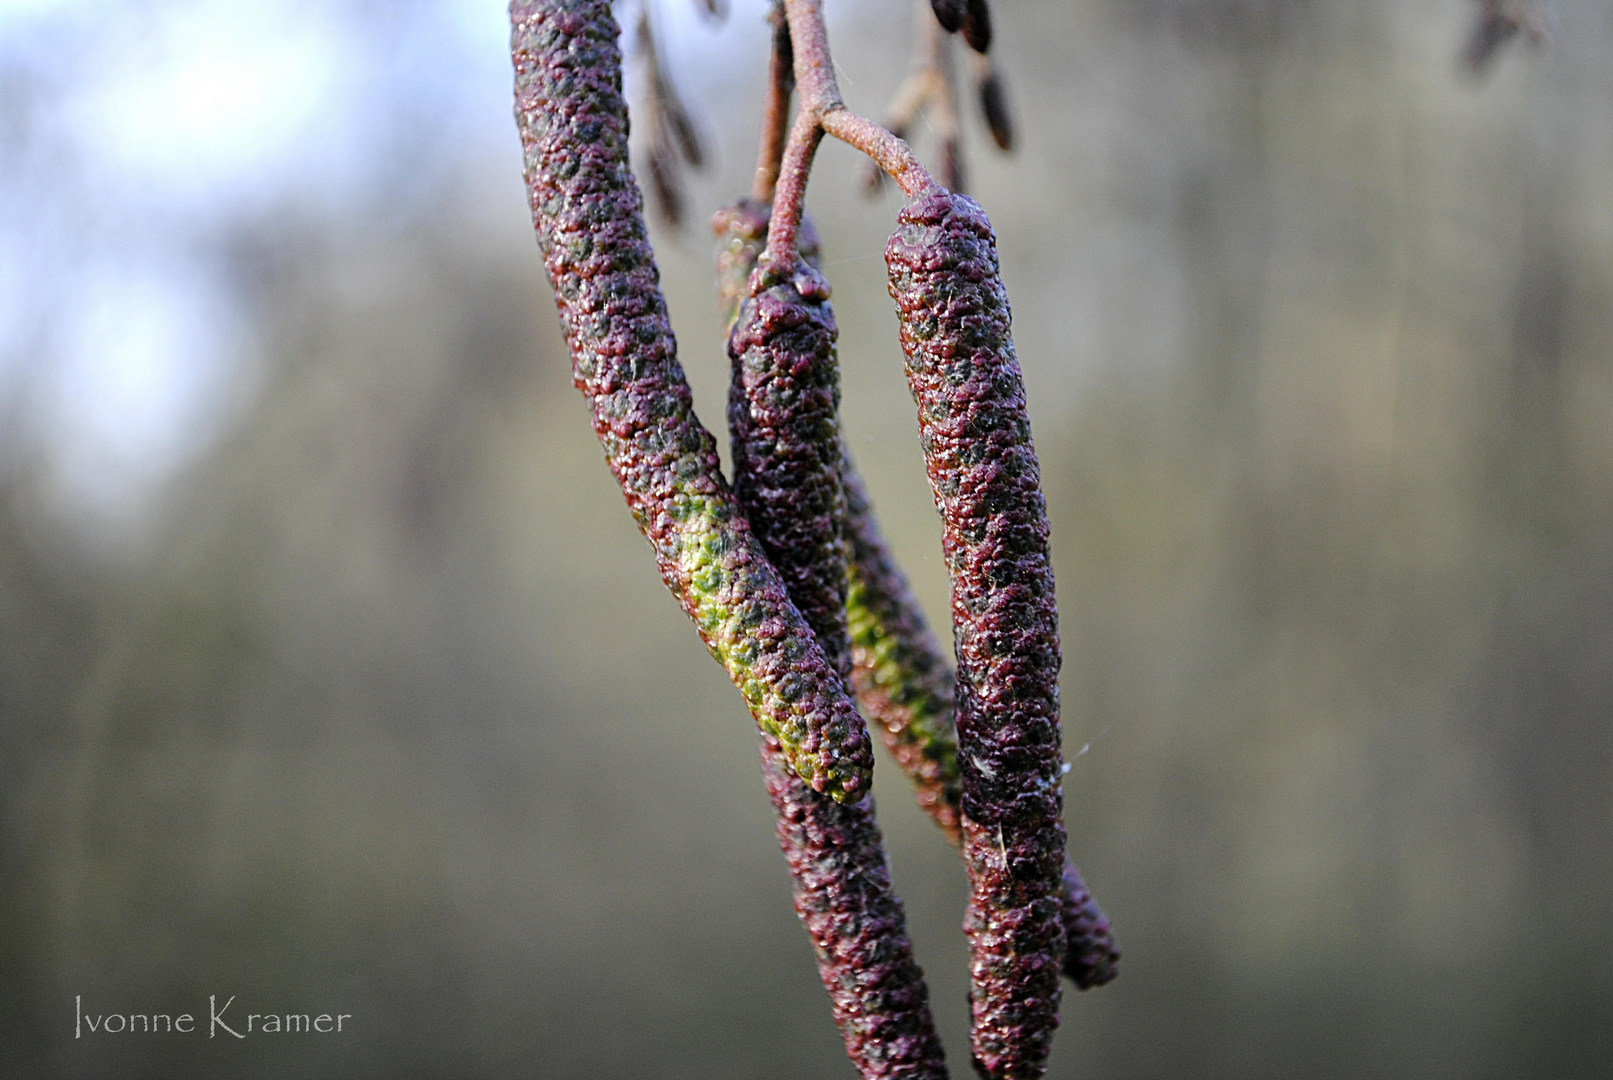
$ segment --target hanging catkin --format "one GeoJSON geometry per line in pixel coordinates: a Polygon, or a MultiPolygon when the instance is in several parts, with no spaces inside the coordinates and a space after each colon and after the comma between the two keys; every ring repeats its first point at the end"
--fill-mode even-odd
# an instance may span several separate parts
{"type": "Polygon", "coordinates": [[[642,217],[642,199],[627,165],[627,111],[622,98],[618,31],[607,0],[516,0],[511,9],[516,108],[534,224],[573,361],[574,382],[590,404],[596,433],[635,519],[654,550],[663,580],[693,619],[704,641],[742,692],[761,730],[778,741],[795,772],[816,790],[840,799],[859,799],[869,790],[873,751],[864,726],[843,690],[838,671],[820,648],[756,540],[721,474],[714,441],[694,415],[690,391],[680,366],[642,217]]]}
{"type": "Polygon", "coordinates": [[[1046,516],[1021,377],[1009,331],[1010,317],[989,222],[973,199],[941,191],[921,196],[904,209],[886,250],[890,292],[896,304],[909,384],[916,401],[927,470],[943,526],[943,548],[952,586],[952,611],[957,658],[956,717],[962,785],[962,823],[971,894],[965,926],[971,949],[972,1049],[977,1066],[991,1078],[1030,1078],[1042,1075],[1057,1019],[1065,945],[1063,914],[1064,843],[1057,681],[1060,659],[1046,516]]]}
{"type": "MultiPolygon", "coordinates": [[[[798,257],[781,273],[748,274],[728,340],[732,374],[728,415],[737,495],[752,527],[825,651],[844,678],[851,672],[845,614],[846,562],[838,409],[839,379],[835,348],[837,333],[826,281],[798,257]]],[[[814,944],[820,973],[850,1057],[863,1077],[942,1078],[946,1073],[923,979],[905,930],[905,915],[892,887],[872,798],[840,805],[807,789],[789,772],[773,745],[764,740],[761,756],[781,847],[790,867],[796,909],[814,944]]],[[[765,237],[766,214],[743,202],[713,224],[743,247],[765,237]]]]}

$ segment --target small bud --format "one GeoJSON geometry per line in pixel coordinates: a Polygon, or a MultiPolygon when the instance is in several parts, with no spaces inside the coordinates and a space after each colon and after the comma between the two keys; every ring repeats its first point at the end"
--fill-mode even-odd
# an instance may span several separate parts
{"type": "Polygon", "coordinates": [[[962,26],[962,33],[969,46],[977,52],[982,54],[988,51],[992,42],[992,24],[988,0],[968,0],[966,16],[962,26]]]}
{"type": "Polygon", "coordinates": [[[1013,150],[1014,138],[1013,118],[1003,81],[993,67],[988,64],[978,86],[980,104],[989,130],[996,145],[1004,152],[1013,150]]]}
{"type": "Polygon", "coordinates": [[[931,6],[936,19],[949,34],[958,31],[965,21],[967,9],[965,0],[931,0],[931,6]]]}

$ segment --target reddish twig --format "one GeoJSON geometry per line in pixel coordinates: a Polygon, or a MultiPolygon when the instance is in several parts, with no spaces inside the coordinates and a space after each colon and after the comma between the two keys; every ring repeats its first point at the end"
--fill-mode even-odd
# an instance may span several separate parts
{"type": "Polygon", "coordinates": [[[791,41],[796,86],[800,95],[800,106],[786,145],[774,194],[767,246],[760,269],[787,275],[797,259],[796,235],[800,222],[807,177],[818,144],[826,133],[864,152],[912,198],[937,189],[937,183],[903,140],[870,120],[847,110],[837,87],[820,0],[783,0],[791,41]]]}

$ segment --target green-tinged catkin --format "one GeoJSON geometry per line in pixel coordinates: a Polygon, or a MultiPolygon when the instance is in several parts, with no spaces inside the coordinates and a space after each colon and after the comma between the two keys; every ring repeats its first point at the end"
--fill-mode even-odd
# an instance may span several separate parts
{"type": "Polygon", "coordinates": [[[572,358],[574,381],[591,406],[594,427],[632,513],[654,551],[663,579],[695,622],[708,648],[741,690],[761,730],[779,742],[793,770],[815,790],[855,802],[869,791],[873,755],[865,727],[845,693],[837,669],[819,646],[757,542],[720,471],[715,442],[696,417],[676,349],[642,216],[642,198],[627,165],[627,110],[622,97],[618,31],[608,0],[518,0],[510,5],[517,116],[533,220],[572,358]]]}

